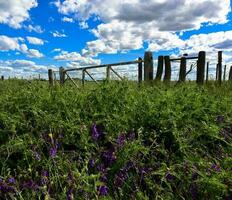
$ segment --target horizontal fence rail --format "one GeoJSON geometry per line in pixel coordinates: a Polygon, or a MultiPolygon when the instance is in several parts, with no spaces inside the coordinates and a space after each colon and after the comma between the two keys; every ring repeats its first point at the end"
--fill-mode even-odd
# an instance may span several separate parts
{"type": "MultiPolygon", "coordinates": [[[[195,73],[196,81],[197,84],[202,85],[206,82],[208,82],[211,75],[209,77],[209,69],[210,63],[206,61],[206,51],[200,51],[197,56],[189,56],[186,54],[180,57],[174,58],[169,57],[171,56],[158,56],[157,69],[156,74],[154,79],[154,63],[153,56],[152,52],[145,52],[144,58],[138,58],[137,60],[125,62],[121,62],[108,64],[89,66],[85,67],[64,69],[63,67],[60,67],[59,74],[60,80],[60,84],[63,85],[68,79],[77,87],[79,87],[74,78],[72,78],[69,72],[80,71],[82,72],[82,78],[78,80],[84,85],[86,80],[87,75],[90,79],[90,80],[98,84],[99,83],[94,77],[88,70],[102,68],[106,68],[106,80],[110,80],[112,73],[121,80],[125,79],[112,67],[117,66],[122,66],[136,64],[138,65],[137,71],[139,84],[143,81],[162,81],[162,80],[166,83],[170,83],[172,79],[172,73],[176,71],[178,78],[177,83],[184,82],[186,81],[188,75],[195,73]],[[179,65],[179,69],[174,71],[172,63],[178,61],[179,65]],[[191,62],[187,62],[189,59],[191,62]]],[[[216,69],[216,81],[221,85],[222,81],[226,80],[227,72],[227,65],[222,66],[222,51],[218,51],[218,61],[216,69]]],[[[49,83],[51,86],[54,85],[54,72],[50,69],[48,72],[49,79],[49,83]]],[[[232,67],[231,65],[228,75],[228,80],[232,81],[232,67]]]]}

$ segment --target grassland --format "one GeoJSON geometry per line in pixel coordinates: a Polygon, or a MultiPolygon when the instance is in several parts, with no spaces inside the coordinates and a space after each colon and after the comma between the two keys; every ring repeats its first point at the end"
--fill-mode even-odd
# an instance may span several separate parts
{"type": "Polygon", "coordinates": [[[145,199],[232,199],[232,84],[226,83],[219,87],[212,83],[202,87],[189,83],[183,85],[167,86],[161,84],[140,86],[127,82],[103,83],[99,86],[89,86],[79,89],[70,86],[49,88],[46,82],[11,80],[0,82],[0,198],[7,199],[145,199]]]}

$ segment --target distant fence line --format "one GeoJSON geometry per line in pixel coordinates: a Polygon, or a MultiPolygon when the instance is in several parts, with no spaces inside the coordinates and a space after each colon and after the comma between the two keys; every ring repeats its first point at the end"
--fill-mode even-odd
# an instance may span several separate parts
{"type": "MultiPolygon", "coordinates": [[[[178,82],[185,82],[188,75],[196,68],[196,83],[201,85],[209,81],[209,62],[206,63],[206,51],[200,51],[197,56],[189,56],[185,54],[183,56],[176,58],[172,58],[169,56],[158,56],[157,69],[156,74],[154,79],[154,63],[153,56],[152,52],[146,51],[143,58],[141,57],[134,61],[114,63],[101,65],[97,65],[85,67],[77,68],[71,68],[65,69],[62,67],[59,68],[59,72],[51,69],[48,70],[48,77],[49,83],[52,87],[57,79],[57,74],[58,74],[60,85],[64,85],[67,80],[69,80],[77,87],[79,87],[78,83],[71,76],[68,72],[79,71],[83,74],[80,80],[83,86],[85,83],[87,75],[94,83],[99,83],[88,70],[93,69],[106,68],[106,80],[111,80],[111,73],[112,73],[121,80],[124,78],[112,67],[119,66],[123,66],[135,64],[137,65],[138,84],[143,81],[147,82],[155,80],[156,81],[162,81],[162,77],[165,83],[171,82],[172,71],[172,63],[177,61],[181,62],[180,63],[178,78],[178,82]],[[189,70],[187,71],[187,60],[191,60],[195,61],[191,65],[189,70]]],[[[222,61],[222,51],[218,51],[218,56],[216,68],[216,80],[219,84],[226,80],[226,73],[227,67],[225,64],[223,70],[222,61]]],[[[229,75],[228,80],[232,81],[232,65],[229,71],[229,75]]],[[[40,74],[38,74],[38,80],[42,80],[40,74]]],[[[1,76],[1,80],[4,81],[4,76],[1,76]]]]}
{"type": "MultiPolygon", "coordinates": [[[[182,57],[174,58],[170,58],[170,56],[158,56],[157,71],[154,79],[154,65],[152,52],[145,52],[143,59],[139,58],[134,61],[115,63],[100,65],[86,67],[65,69],[62,67],[60,67],[59,72],[59,81],[61,85],[64,85],[67,80],[69,80],[77,87],[79,87],[75,80],[70,76],[68,72],[77,71],[82,71],[82,78],[80,79],[83,85],[85,84],[86,76],[96,83],[99,83],[94,78],[89,71],[90,69],[105,68],[106,70],[106,80],[110,80],[111,73],[113,73],[121,80],[123,80],[122,76],[112,67],[117,66],[122,66],[134,64],[138,64],[138,83],[141,83],[143,81],[147,82],[155,80],[156,81],[162,81],[162,76],[165,83],[171,82],[172,66],[172,62],[180,61],[180,66],[179,73],[178,82],[185,82],[188,74],[196,67],[196,83],[203,86],[204,82],[209,82],[209,61],[206,65],[206,51],[200,51],[197,56],[191,56],[183,55],[182,57]],[[196,64],[192,64],[189,70],[187,72],[187,60],[194,60],[196,64]]],[[[226,64],[223,71],[222,60],[222,51],[218,51],[218,62],[216,70],[216,80],[220,85],[222,82],[222,80],[226,80],[226,64]]],[[[49,83],[52,87],[54,84],[54,77],[55,73],[52,69],[48,69],[48,75],[49,83]]],[[[229,74],[229,80],[232,80],[232,65],[229,74]]]]}

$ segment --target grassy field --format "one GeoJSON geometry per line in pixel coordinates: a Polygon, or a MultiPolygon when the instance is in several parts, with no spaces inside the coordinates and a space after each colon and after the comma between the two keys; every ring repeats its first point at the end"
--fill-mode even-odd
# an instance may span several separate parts
{"type": "Polygon", "coordinates": [[[151,199],[208,199],[232,199],[232,84],[226,83],[219,87],[212,83],[202,87],[189,83],[174,86],[156,85],[143,85],[139,87],[135,84],[127,82],[103,83],[99,86],[87,86],[83,89],[78,89],[71,86],[49,88],[46,82],[30,82],[15,80],[0,82],[0,199],[123,199],[136,199],[140,200],[151,199]]]}

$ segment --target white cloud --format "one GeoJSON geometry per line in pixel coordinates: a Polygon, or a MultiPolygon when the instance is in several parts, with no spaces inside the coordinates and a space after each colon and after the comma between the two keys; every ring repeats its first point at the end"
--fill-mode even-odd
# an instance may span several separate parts
{"type": "Polygon", "coordinates": [[[62,19],[63,22],[74,23],[74,20],[72,18],[64,17],[62,19]]]}
{"type": "Polygon", "coordinates": [[[28,49],[27,45],[25,44],[19,44],[25,40],[22,38],[12,38],[7,36],[1,35],[0,36],[0,51],[19,51],[25,54],[29,57],[32,57],[39,58],[43,57],[43,54],[38,51],[39,50],[33,49],[28,49]]]}
{"type": "Polygon", "coordinates": [[[41,39],[34,37],[29,37],[28,35],[27,39],[30,44],[39,45],[43,45],[45,41],[41,39]]]}
{"type": "Polygon", "coordinates": [[[19,38],[12,38],[2,35],[0,35],[0,51],[18,50],[19,48],[19,43],[18,45],[19,38]]]}
{"type": "Polygon", "coordinates": [[[90,57],[84,56],[83,56],[80,54],[76,52],[72,52],[62,51],[60,54],[54,57],[55,60],[61,60],[66,61],[75,62],[75,64],[80,66],[93,65],[98,65],[102,62],[98,59],[94,59],[90,57]]]}
{"type": "Polygon", "coordinates": [[[27,55],[29,56],[27,57],[36,58],[41,58],[45,56],[42,54],[42,53],[35,49],[29,49],[27,55]]]}
{"type": "Polygon", "coordinates": [[[32,61],[28,60],[10,60],[4,61],[0,60],[0,67],[1,73],[5,76],[15,76],[22,77],[20,76],[27,77],[28,77],[32,75],[36,75],[40,74],[43,76],[41,77],[47,78],[47,73],[48,69],[52,69],[57,70],[57,67],[53,65],[40,65],[32,61]]]}
{"type": "Polygon", "coordinates": [[[59,48],[57,48],[52,51],[53,52],[58,52],[63,51],[59,48]]]}
{"type": "Polygon", "coordinates": [[[33,26],[31,25],[27,25],[29,26],[24,26],[25,29],[30,32],[35,32],[40,34],[44,32],[44,30],[40,27],[42,26],[37,25],[33,26]]]}
{"type": "Polygon", "coordinates": [[[185,0],[147,0],[145,3],[141,0],[126,0],[122,1],[114,0],[97,0],[93,1],[85,0],[66,0],[62,1],[58,0],[55,3],[59,12],[76,20],[80,23],[86,22],[89,18],[99,18],[102,22],[93,32],[97,38],[95,41],[88,42],[86,48],[82,51],[86,55],[96,55],[99,53],[115,53],[139,49],[143,47],[144,42],[148,42],[149,49],[156,51],[158,51],[164,48],[167,50],[179,47],[183,47],[184,43],[175,33],[180,31],[182,32],[188,30],[199,29],[203,23],[216,24],[222,24],[227,22],[227,16],[231,9],[230,4],[230,0],[226,0],[222,1],[218,0],[197,0],[193,1],[185,0]]]}
{"type": "Polygon", "coordinates": [[[61,37],[67,37],[67,35],[63,33],[57,32],[59,31],[55,31],[50,33],[54,36],[53,37],[63,38],[61,37]]]}
{"type": "Polygon", "coordinates": [[[38,6],[37,0],[0,0],[0,23],[6,24],[13,28],[21,28],[22,24],[24,21],[29,19],[30,18],[29,13],[30,10],[38,6]]]}

